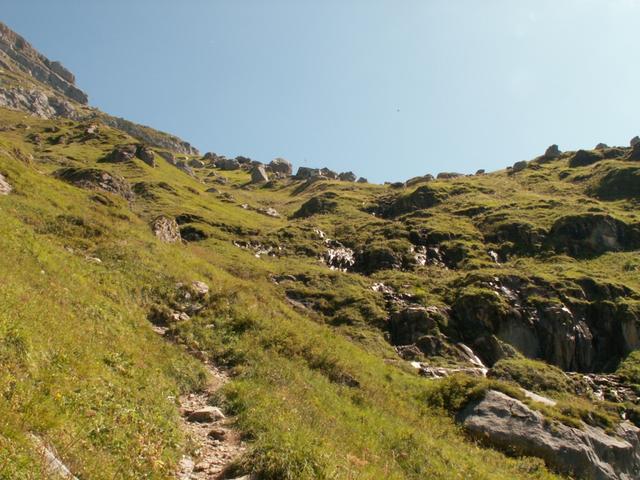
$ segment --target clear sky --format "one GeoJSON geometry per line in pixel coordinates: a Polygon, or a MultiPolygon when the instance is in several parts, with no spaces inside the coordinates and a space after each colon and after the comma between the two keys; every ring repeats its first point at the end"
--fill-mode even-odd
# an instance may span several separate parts
{"type": "Polygon", "coordinates": [[[442,171],[474,172],[478,168],[497,169],[540,154],[550,143],[558,143],[562,149],[592,148],[598,142],[621,145],[640,132],[640,0],[75,0],[3,0],[0,18],[53,60],[60,60],[76,74],[79,86],[88,92],[92,104],[112,114],[174,133],[205,150],[229,156],[243,155],[266,162],[279,155],[299,165],[355,171],[373,181],[396,180],[442,171]]]}

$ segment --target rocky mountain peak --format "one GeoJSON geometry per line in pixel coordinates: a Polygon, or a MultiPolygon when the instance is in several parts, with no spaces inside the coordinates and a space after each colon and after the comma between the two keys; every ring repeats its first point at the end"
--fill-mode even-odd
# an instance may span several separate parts
{"type": "Polygon", "coordinates": [[[59,62],[50,60],[36,50],[21,36],[0,21],[0,63],[2,67],[11,70],[8,62],[4,61],[7,57],[21,70],[72,100],[84,105],[88,104],[88,95],[75,85],[75,76],[59,62]]]}

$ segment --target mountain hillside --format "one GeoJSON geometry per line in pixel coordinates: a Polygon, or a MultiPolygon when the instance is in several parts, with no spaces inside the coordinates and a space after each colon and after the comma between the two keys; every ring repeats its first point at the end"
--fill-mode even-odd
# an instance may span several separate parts
{"type": "Polygon", "coordinates": [[[294,176],[290,162],[278,158],[269,164],[199,152],[178,138],[110,116],[91,107],[69,71],[39,54],[21,37],[0,24],[0,310],[0,478],[159,479],[237,478],[246,475],[262,479],[521,479],[581,478],[628,479],[640,477],[640,256],[640,144],[562,152],[554,145],[538,158],[492,173],[424,175],[401,183],[374,185],[351,173],[301,167],[294,176]]]}

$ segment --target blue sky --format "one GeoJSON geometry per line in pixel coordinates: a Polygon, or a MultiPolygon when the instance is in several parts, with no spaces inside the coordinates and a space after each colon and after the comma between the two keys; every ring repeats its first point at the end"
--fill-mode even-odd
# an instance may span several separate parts
{"type": "Polygon", "coordinates": [[[402,180],[417,175],[447,171],[473,172],[481,167],[490,171],[539,154],[552,142],[564,149],[590,148],[599,142],[621,145],[640,132],[640,64],[637,60],[640,37],[640,0],[158,0],[4,0],[0,18],[50,58],[60,60],[76,74],[79,86],[89,93],[91,103],[107,112],[180,135],[201,149],[229,156],[243,155],[266,162],[279,155],[299,166],[325,166],[341,171],[350,169],[376,182],[402,180]]]}

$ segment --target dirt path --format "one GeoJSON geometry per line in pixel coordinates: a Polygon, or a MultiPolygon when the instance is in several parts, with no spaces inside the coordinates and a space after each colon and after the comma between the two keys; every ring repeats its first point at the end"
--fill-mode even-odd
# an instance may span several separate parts
{"type": "MultiPolygon", "coordinates": [[[[180,409],[182,421],[182,427],[191,444],[192,455],[183,457],[178,467],[177,480],[214,480],[226,478],[224,474],[225,469],[244,452],[246,447],[241,440],[239,433],[232,428],[232,419],[225,417],[222,411],[211,403],[215,394],[229,379],[227,373],[208,362],[202,361],[210,375],[210,382],[205,391],[201,393],[185,395],[180,397],[180,409]]],[[[165,328],[154,326],[154,331],[163,336],[167,333],[165,328]]]]}

